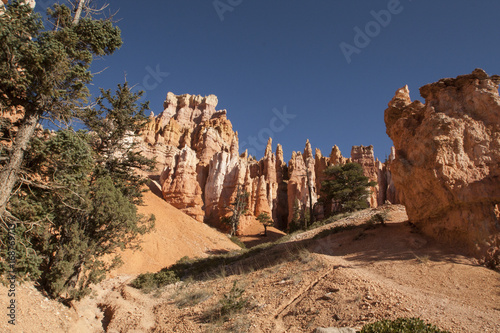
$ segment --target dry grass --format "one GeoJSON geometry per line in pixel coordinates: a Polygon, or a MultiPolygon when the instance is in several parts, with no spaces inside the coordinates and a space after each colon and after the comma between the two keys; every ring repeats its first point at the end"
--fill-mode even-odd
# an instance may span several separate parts
{"type": "Polygon", "coordinates": [[[203,289],[199,290],[186,290],[181,292],[177,297],[174,302],[178,308],[182,308],[194,306],[207,300],[211,297],[212,294],[209,290],[203,289]]]}

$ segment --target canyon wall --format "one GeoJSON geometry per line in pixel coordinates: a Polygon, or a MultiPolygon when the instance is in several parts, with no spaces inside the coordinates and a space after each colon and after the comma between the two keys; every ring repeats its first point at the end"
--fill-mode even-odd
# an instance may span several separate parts
{"type": "Polygon", "coordinates": [[[395,144],[395,156],[390,166],[394,183],[411,221],[424,232],[438,239],[454,244],[466,245],[476,253],[482,255],[494,250],[494,243],[498,244],[500,236],[499,206],[500,200],[500,99],[498,90],[500,81],[500,76],[488,76],[483,70],[477,69],[471,74],[442,80],[422,87],[419,92],[425,100],[425,105],[419,101],[411,101],[407,85],[398,90],[385,111],[385,120],[387,132],[395,144]]]}
{"type": "Polygon", "coordinates": [[[316,205],[324,176],[323,171],[329,166],[355,161],[362,165],[366,176],[380,184],[373,189],[369,200],[371,207],[385,203],[389,172],[384,165],[374,158],[373,147],[355,146],[352,150],[350,159],[343,157],[337,146],[333,147],[329,157],[323,157],[320,150],[316,149],[314,155],[311,143],[307,141],[303,152],[293,152],[291,159],[287,164],[284,160],[282,147],[278,144],[274,153],[272,149],[272,140],[269,139],[263,158],[258,162],[246,152],[239,154],[238,133],[234,132],[225,110],[216,111],[218,101],[216,96],[175,95],[168,92],[164,105],[164,111],[157,116],[151,114],[147,125],[140,133],[143,154],[149,157],[156,157],[158,173],[164,199],[171,204],[197,220],[224,229],[220,221],[222,217],[231,215],[229,207],[234,201],[239,187],[250,194],[247,200],[247,216],[243,218],[240,227],[240,233],[262,212],[271,215],[277,228],[286,229],[293,217],[294,210],[308,211],[311,203],[315,209],[315,218],[323,217],[323,212],[316,205]]]}

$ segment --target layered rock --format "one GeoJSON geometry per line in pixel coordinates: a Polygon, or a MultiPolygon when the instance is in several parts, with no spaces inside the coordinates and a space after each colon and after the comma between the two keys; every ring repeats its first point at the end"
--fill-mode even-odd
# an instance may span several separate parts
{"type": "Polygon", "coordinates": [[[175,207],[180,209],[198,221],[204,221],[205,217],[204,206],[204,192],[209,170],[209,163],[217,152],[231,153],[238,135],[232,129],[232,124],[227,120],[225,110],[216,111],[217,97],[213,95],[204,97],[186,94],[178,96],[168,92],[164,105],[164,110],[156,117],[152,113],[147,124],[140,134],[144,143],[142,148],[143,154],[149,157],[156,157],[157,163],[157,169],[161,174],[160,178],[164,198],[175,207]]]}
{"type": "Polygon", "coordinates": [[[379,171],[379,204],[385,203],[394,204],[399,204],[400,202],[398,195],[392,176],[391,165],[395,158],[395,148],[391,146],[391,152],[386,162],[387,163],[379,163],[378,167],[379,171]]]}
{"type": "Polygon", "coordinates": [[[363,169],[363,174],[367,177],[372,181],[377,182],[377,186],[372,187],[370,196],[367,201],[370,203],[370,207],[378,207],[379,204],[384,204],[379,202],[379,192],[380,194],[379,178],[380,170],[381,166],[378,160],[375,160],[375,156],[373,150],[373,146],[371,145],[367,147],[363,146],[353,146],[351,150],[351,158],[352,162],[359,163],[363,169]]]}
{"type": "Polygon", "coordinates": [[[299,152],[293,152],[292,157],[288,164],[288,168],[289,178],[287,186],[288,200],[288,223],[290,223],[294,217],[294,211],[300,210],[304,212],[307,210],[317,202],[316,178],[315,165],[315,159],[313,156],[310,142],[307,140],[303,155],[299,152]]]}
{"type": "MultiPolygon", "coordinates": [[[[168,92],[164,105],[164,111],[156,117],[151,115],[147,124],[140,134],[143,139],[143,153],[148,156],[156,155],[158,163],[157,167],[161,174],[160,180],[165,200],[199,221],[204,221],[219,227],[221,218],[230,214],[230,205],[235,199],[238,187],[249,193],[247,205],[248,215],[255,216],[263,212],[267,213],[278,221],[283,218],[283,213],[278,202],[279,182],[284,180],[284,164],[281,150],[281,160],[277,161],[277,156],[272,151],[272,140],[268,142],[264,158],[259,162],[249,158],[247,154],[239,155],[237,132],[233,131],[231,122],[227,119],[225,110],[216,111],[217,97],[212,95],[205,97],[190,95],[177,96],[168,92]]],[[[283,201],[282,186],[280,197],[283,201]]]]}
{"type": "Polygon", "coordinates": [[[190,147],[184,147],[181,151],[173,147],[167,151],[166,161],[166,165],[160,177],[160,182],[164,199],[176,208],[180,209],[190,216],[201,222],[204,220],[204,216],[202,194],[202,190],[198,181],[197,167],[199,162],[195,152],[190,147]]]}
{"type": "Polygon", "coordinates": [[[443,80],[421,87],[420,92],[426,103],[411,101],[407,85],[398,90],[385,112],[385,121],[388,134],[394,142],[396,155],[390,166],[394,183],[407,210],[410,220],[426,233],[432,236],[452,243],[465,244],[479,253],[483,255],[500,236],[500,222],[496,211],[500,202],[500,99],[498,91],[500,76],[488,76],[483,70],[477,69],[471,74],[443,80]]]}
{"type": "Polygon", "coordinates": [[[10,147],[12,143],[12,140],[17,132],[20,121],[24,116],[24,108],[20,107],[15,107],[7,108],[0,106],[0,144],[10,147]]]}
{"type": "Polygon", "coordinates": [[[329,166],[338,165],[342,165],[346,163],[352,161],[348,158],[344,158],[342,155],[340,150],[337,145],[333,145],[332,149],[329,157],[324,157],[319,149],[315,149],[315,164],[316,184],[317,192],[321,194],[321,183],[326,180],[326,176],[324,172],[329,166]]]}
{"type": "MultiPolygon", "coordinates": [[[[353,159],[344,158],[337,146],[333,147],[329,157],[324,157],[317,148],[315,155],[308,140],[303,152],[293,153],[292,158],[287,165],[284,161],[282,146],[278,144],[273,154],[272,139],[268,141],[263,158],[259,161],[249,157],[247,153],[239,154],[238,134],[233,129],[225,110],[216,111],[217,97],[212,95],[205,97],[186,94],[178,96],[168,92],[164,105],[164,111],[157,116],[151,114],[147,124],[140,133],[143,141],[142,153],[149,157],[157,157],[157,172],[161,173],[160,181],[164,199],[197,220],[205,222],[223,229],[220,218],[231,215],[230,205],[235,201],[238,190],[248,192],[247,207],[247,216],[241,219],[240,231],[244,232],[246,226],[256,222],[255,217],[262,213],[266,213],[273,217],[276,226],[285,230],[293,217],[293,211],[300,210],[304,215],[317,202],[322,181],[326,180],[323,171],[329,166],[346,163],[354,159],[363,165],[365,172],[373,180],[377,180],[377,162],[373,156],[373,147],[358,147],[353,150],[353,159]]],[[[378,205],[377,196],[384,191],[373,193],[374,199],[370,201],[373,206],[378,205]]],[[[322,217],[322,212],[315,212],[316,217],[322,217]]]]}

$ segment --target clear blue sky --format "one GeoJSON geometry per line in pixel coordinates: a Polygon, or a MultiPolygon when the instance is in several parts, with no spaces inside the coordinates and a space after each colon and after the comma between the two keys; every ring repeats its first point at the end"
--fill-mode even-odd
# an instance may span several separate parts
{"type": "Polygon", "coordinates": [[[467,0],[423,0],[343,1],[337,0],[307,1],[221,0],[217,11],[212,0],[144,1],[111,1],[110,7],[118,12],[124,45],[115,55],[95,62],[94,72],[107,67],[105,72],[95,77],[94,85],[112,89],[124,80],[125,72],[130,83],[143,86],[146,78],[147,97],[155,114],[160,113],[167,92],[208,95],[215,94],[219,99],[218,109],[227,109],[229,118],[240,135],[240,146],[251,136],[256,137],[257,145],[247,144],[260,159],[264,151],[258,136],[267,138],[269,131],[273,132],[273,150],[278,142],[284,146],[285,160],[289,159],[293,150],[303,150],[307,138],[327,156],[334,144],[338,145],[344,156],[350,156],[351,145],[374,145],[376,157],[382,160],[389,154],[392,143],[386,134],[383,118],[385,108],[397,89],[408,83],[412,99],[421,99],[418,90],[420,86],[440,79],[469,73],[478,67],[490,74],[500,74],[500,30],[499,26],[500,0],[471,1],[467,0]],[[285,107],[287,113],[295,116],[288,124],[275,120],[273,110],[282,112],[285,107]],[[356,27],[372,36],[369,41],[360,37],[355,41],[356,27]],[[381,15],[377,24],[372,12],[388,11],[391,16],[381,15]],[[350,56],[346,58],[340,44],[352,46],[350,56]],[[150,72],[161,71],[154,76],[150,72]]]}

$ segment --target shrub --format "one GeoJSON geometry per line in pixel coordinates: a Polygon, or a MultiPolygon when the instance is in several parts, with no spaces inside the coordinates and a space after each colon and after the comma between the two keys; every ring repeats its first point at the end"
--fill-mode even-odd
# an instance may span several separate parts
{"type": "Polygon", "coordinates": [[[384,320],[370,324],[366,325],[362,328],[361,333],[448,333],[447,331],[443,331],[434,326],[430,324],[427,324],[422,320],[418,318],[399,318],[393,321],[389,320],[384,320]]]}
{"type": "Polygon", "coordinates": [[[232,242],[239,246],[243,249],[246,249],[246,245],[237,237],[235,236],[231,236],[230,239],[232,242]]]}
{"type": "Polygon", "coordinates": [[[194,306],[210,298],[212,293],[207,290],[196,290],[198,291],[193,291],[181,293],[178,297],[175,302],[178,308],[183,308],[187,307],[194,306]]]}
{"type": "Polygon", "coordinates": [[[174,272],[170,271],[162,271],[155,273],[149,273],[141,274],[135,279],[131,282],[131,286],[138,289],[142,289],[146,292],[148,292],[155,288],[158,288],[170,284],[178,282],[179,278],[175,274],[174,272]]]}
{"type": "Polygon", "coordinates": [[[388,216],[389,215],[385,212],[381,212],[374,215],[368,220],[368,224],[373,224],[380,223],[383,225],[385,225],[385,221],[387,220],[388,216]]]}
{"type": "Polygon", "coordinates": [[[245,290],[237,286],[237,281],[234,281],[233,285],[229,293],[223,295],[223,297],[216,306],[208,311],[205,316],[205,319],[209,321],[221,320],[226,321],[237,313],[246,308],[251,304],[248,298],[242,297],[245,290]]]}

